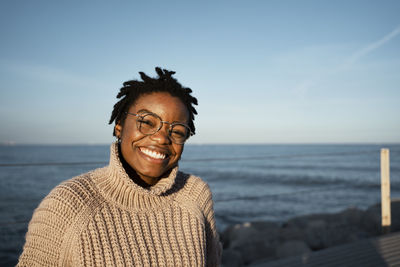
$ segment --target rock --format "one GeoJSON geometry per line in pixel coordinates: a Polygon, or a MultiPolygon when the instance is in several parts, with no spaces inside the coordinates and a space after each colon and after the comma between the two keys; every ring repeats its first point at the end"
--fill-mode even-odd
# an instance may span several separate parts
{"type": "Polygon", "coordinates": [[[289,219],[285,225],[287,226],[285,227],[296,227],[300,229],[305,229],[308,225],[310,221],[318,221],[318,220],[327,222],[332,221],[336,214],[322,213],[318,214],[315,214],[307,215],[296,217],[289,219]]]}
{"type": "MultiPolygon", "coordinates": [[[[371,206],[365,211],[361,226],[365,231],[372,235],[379,235],[382,233],[381,220],[381,202],[371,206]]],[[[400,231],[400,199],[393,199],[391,202],[391,228],[390,226],[392,232],[400,231]]]]}
{"type": "Polygon", "coordinates": [[[223,251],[222,258],[222,265],[228,267],[239,267],[243,265],[243,261],[240,253],[237,251],[233,249],[227,249],[223,251]]]}
{"type": "MultiPolygon", "coordinates": [[[[317,250],[354,241],[370,236],[365,229],[361,226],[365,217],[365,212],[356,208],[349,208],[341,212],[333,214],[326,213],[309,215],[292,218],[286,223],[284,229],[291,229],[292,232],[286,230],[285,235],[288,235],[288,232],[293,235],[293,239],[304,240],[312,250],[317,250]]],[[[282,236],[282,240],[288,240],[287,236],[282,236]]]]}
{"type": "Polygon", "coordinates": [[[360,224],[364,215],[363,211],[352,209],[333,215],[335,216],[328,216],[323,220],[311,220],[307,225],[305,231],[305,241],[311,249],[318,250],[359,240],[371,236],[359,227],[360,224]]]}
{"type": "Polygon", "coordinates": [[[265,221],[255,221],[250,223],[253,228],[260,232],[267,232],[279,230],[280,226],[279,224],[275,222],[265,221]]]}
{"type": "Polygon", "coordinates": [[[277,240],[279,233],[279,226],[277,223],[269,222],[250,222],[242,224],[237,224],[233,226],[228,227],[221,235],[222,242],[225,248],[242,246],[240,244],[244,243],[248,243],[248,240],[252,240],[255,241],[259,240],[266,241],[272,241],[277,240]]]}
{"type": "Polygon", "coordinates": [[[222,236],[221,236],[224,248],[232,248],[232,244],[237,244],[246,243],[250,237],[251,238],[258,236],[258,231],[252,227],[250,223],[245,223],[243,224],[237,224],[229,227],[223,232],[222,236]]]}
{"type": "Polygon", "coordinates": [[[267,222],[253,222],[251,223],[238,224],[226,229],[222,235],[225,249],[232,249],[239,252],[244,263],[247,264],[258,259],[275,257],[275,248],[277,244],[279,235],[279,226],[277,223],[267,222]]]}
{"type": "Polygon", "coordinates": [[[284,225],[279,231],[279,241],[282,242],[290,240],[304,240],[305,238],[304,228],[302,229],[294,225],[284,225]]]}
{"type": "Polygon", "coordinates": [[[381,225],[381,213],[380,204],[375,204],[377,205],[370,206],[365,212],[361,224],[360,222],[360,227],[368,233],[373,236],[375,236],[381,234],[382,230],[381,225]]]}
{"type": "Polygon", "coordinates": [[[399,231],[400,231],[400,199],[393,199],[391,203],[391,209],[392,223],[391,230],[392,232],[399,231]]]}
{"type": "Polygon", "coordinates": [[[361,224],[365,212],[359,209],[352,207],[351,207],[337,214],[338,219],[344,224],[351,225],[357,227],[361,224]]]}
{"type": "Polygon", "coordinates": [[[305,242],[297,240],[290,240],[292,241],[287,241],[278,246],[276,250],[276,254],[278,258],[282,258],[301,255],[306,255],[310,253],[311,251],[309,247],[305,244],[305,242]]]}
{"type": "Polygon", "coordinates": [[[308,245],[308,246],[314,250],[318,250],[327,247],[328,237],[327,224],[325,221],[321,220],[311,220],[307,225],[305,231],[305,241],[308,245]]]}
{"type": "Polygon", "coordinates": [[[267,242],[263,242],[262,240],[257,240],[252,242],[250,241],[246,244],[242,244],[242,246],[236,248],[240,253],[243,260],[244,264],[248,264],[254,261],[261,259],[269,258],[274,259],[275,257],[275,245],[272,245],[267,242]]]}
{"type": "MultiPolygon", "coordinates": [[[[327,213],[323,214],[314,214],[292,218],[282,225],[272,222],[254,222],[235,225],[227,228],[221,235],[225,250],[228,256],[224,256],[225,266],[241,266],[233,264],[246,264],[253,263],[257,261],[261,262],[296,255],[304,255],[308,253],[312,250],[318,250],[355,241],[377,235],[381,235],[381,218],[380,203],[371,206],[365,211],[355,208],[349,208],[338,213],[332,214],[327,213]]],[[[400,200],[392,200],[391,208],[392,212],[392,219],[391,232],[400,231],[400,200]]]]}

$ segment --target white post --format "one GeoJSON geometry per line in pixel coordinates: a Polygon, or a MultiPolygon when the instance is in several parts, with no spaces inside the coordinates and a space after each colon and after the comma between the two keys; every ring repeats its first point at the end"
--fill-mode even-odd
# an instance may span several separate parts
{"type": "Polygon", "coordinates": [[[390,188],[390,168],[389,149],[381,149],[381,206],[382,226],[382,230],[384,234],[390,232],[391,220],[391,211],[390,188]]]}

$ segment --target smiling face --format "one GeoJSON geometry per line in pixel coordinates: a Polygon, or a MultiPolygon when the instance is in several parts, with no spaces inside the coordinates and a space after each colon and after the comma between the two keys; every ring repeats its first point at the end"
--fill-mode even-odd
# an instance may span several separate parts
{"type": "MultiPolygon", "coordinates": [[[[153,135],[145,135],[140,132],[137,126],[137,117],[128,114],[122,126],[119,122],[115,127],[116,136],[121,139],[121,152],[125,160],[147,184],[154,185],[159,179],[168,174],[168,171],[176,166],[181,156],[184,146],[173,143],[168,136],[168,131],[169,125],[164,123],[161,129],[153,135]]],[[[189,119],[189,114],[187,108],[180,99],[165,92],[156,92],[154,93],[141,95],[129,109],[128,112],[136,114],[146,112],[150,112],[158,115],[163,121],[176,122],[187,124],[189,119]]]]}

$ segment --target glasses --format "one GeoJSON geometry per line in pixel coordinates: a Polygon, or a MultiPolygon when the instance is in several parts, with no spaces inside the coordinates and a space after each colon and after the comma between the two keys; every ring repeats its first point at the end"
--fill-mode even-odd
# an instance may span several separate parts
{"type": "Polygon", "coordinates": [[[137,114],[133,113],[125,112],[127,114],[132,115],[137,117],[136,122],[137,122],[137,126],[140,132],[145,135],[152,135],[158,132],[162,127],[164,123],[169,125],[168,134],[171,141],[176,144],[184,144],[188,138],[192,135],[190,128],[185,124],[177,122],[169,123],[171,122],[164,121],[157,115],[153,113],[149,113],[137,114]]]}

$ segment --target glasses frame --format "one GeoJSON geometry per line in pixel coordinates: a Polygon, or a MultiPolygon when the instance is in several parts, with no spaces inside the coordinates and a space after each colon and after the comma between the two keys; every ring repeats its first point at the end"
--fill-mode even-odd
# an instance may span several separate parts
{"type": "Polygon", "coordinates": [[[136,120],[137,126],[140,132],[145,135],[149,136],[154,134],[160,131],[160,130],[163,126],[163,124],[167,124],[169,125],[168,132],[168,136],[170,140],[174,143],[179,145],[183,145],[190,137],[191,136],[193,136],[193,132],[191,131],[189,126],[183,123],[177,122],[173,122],[163,121],[160,116],[159,116],[156,114],[151,112],[147,112],[139,114],[129,112],[125,112],[125,114],[134,116],[138,118],[142,118],[147,115],[152,115],[156,117],[160,120],[161,123],[157,130],[153,133],[149,134],[143,133],[141,130],[141,123],[136,120]],[[174,125],[181,125],[185,127],[189,132],[188,136],[185,140],[184,142],[180,143],[176,142],[172,137],[171,139],[171,130],[174,125]]]}

